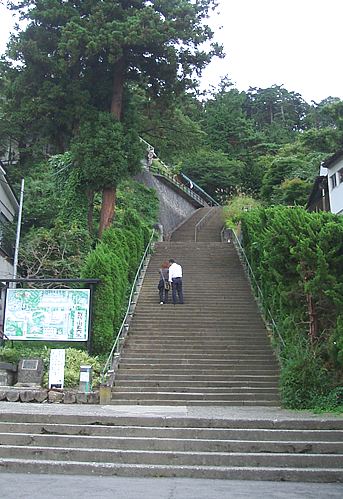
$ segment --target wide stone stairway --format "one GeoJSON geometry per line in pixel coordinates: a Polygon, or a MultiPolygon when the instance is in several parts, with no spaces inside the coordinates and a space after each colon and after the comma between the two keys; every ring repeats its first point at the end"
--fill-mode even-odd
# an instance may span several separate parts
{"type": "Polygon", "coordinates": [[[279,406],[278,387],[278,365],[271,349],[269,340],[247,280],[233,245],[220,242],[220,233],[223,223],[221,210],[204,208],[199,210],[174,233],[170,242],[157,243],[148,267],[119,367],[112,399],[112,404],[225,405],[254,405],[279,406]],[[159,276],[158,271],[163,261],[172,257],[183,266],[184,305],[172,305],[171,295],[168,304],[160,306],[157,287],[159,276]],[[198,232],[195,243],[195,225],[206,215],[198,232]]]}
{"type": "Polygon", "coordinates": [[[238,257],[232,244],[219,242],[222,221],[220,209],[198,209],[191,218],[176,230],[170,241],[157,243],[147,269],[113,388],[111,405],[91,406],[48,404],[16,404],[0,401],[0,471],[146,477],[177,477],[276,481],[343,482],[343,417],[282,410],[279,406],[278,385],[278,363],[272,352],[267,334],[238,257]],[[183,266],[185,305],[160,305],[157,288],[159,268],[163,260],[174,258],[183,266]]]}

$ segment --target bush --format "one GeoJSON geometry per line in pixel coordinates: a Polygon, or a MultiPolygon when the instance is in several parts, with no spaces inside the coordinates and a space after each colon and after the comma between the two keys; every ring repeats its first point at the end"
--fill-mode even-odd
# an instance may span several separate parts
{"type": "MultiPolygon", "coordinates": [[[[96,387],[100,384],[101,366],[99,358],[90,356],[86,351],[75,348],[65,347],[66,351],[66,358],[64,374],[64,388],[76,388],[79,386],[80,374],[80,365],[90,365],[93,367],[92,378],[92,388],[96,387]]],[[[50,347],[46,345],[42,346],[35,346],[31,343],[26,345],[24,342],[15,342],[13,347],[7,344],[0,348],[0,360],[11,363],[16,364],[23,358],[41,358],[44,363],[43,387],[48,387],[49,372],[50,354],[52,348],[60,347],[61,346],[50,347]]]]}
{"type": "MultiPolygon", "coordinates": [[[[127,304],[127,298],[147,243],[151,235],[151,231],[146,222],[136,210],[129,206],[124,210],[120,210],[112,227],[104,231],[102,239],[87,257],[81,273],[86,278],[97,278],[101,280],[95,291],[93,311],[93,330],[92,351],[98,354],[109,352],[115,339],[123,319],[127,304]]],[[[150,195],[151,205],[157,207],[156,198],[152,190],[143,190],[145,202],[149,200],[148,195],[150,195]]],[[[149,217],[153,213],[149,211],[149,217]]],[[[142,212],[146,211],[141,207],[142,212]]],[[[154,213],[156,218],[156,209],[154,213]]]]}
{"type": "MultiPolygon", "coordinates": [[[[341,311],[343,307],[343,218],[327,213],[309,213],[301,208],[274,207],[276,208],[256,209],[242,214],[242,228],[244,248],[264,296],[265,306],[271,311],[287,349],[281,354],[281,391],[284,403],[287,407],[298,408],[312,408],[322,406],[325,400],[336,400],[329,394],[342,387],[343,347],[342,333],[343,327],[341,311]]],[[[278,350],[282,351],[282,344],[278,343],[278,350]]],[[[279,342],[277,336],[274,341],[279,342]]]]}

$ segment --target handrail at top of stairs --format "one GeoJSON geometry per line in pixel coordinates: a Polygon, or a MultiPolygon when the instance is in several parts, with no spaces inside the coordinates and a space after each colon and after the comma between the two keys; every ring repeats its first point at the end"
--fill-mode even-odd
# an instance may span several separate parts
{"type": "Polygon", "coordinates": [[[141,286],[141,282],[143,278],[142,274],[143,272],[143,267],[147,257],[150,252],[155,234],[155,230],[153,228],[152,233],[136,273],[129,297],[127,310],[109,355],[102,372],[101,379],[102,384],[109,386],[113,386],[114,376],[114,361],[119,358],[121,347],[128,331],[136,303],[137,302],[132,300],[135,294],[137,299],[138,292],[137,289],[141,286]]]}
{"type": "Polygon", "coordinates": [[[183,183],[176,180],[175,175],[171,173],[171,167],[162,161],[156,154],[154,150],[154,147],[141,137],[140,136],[140,141],[144,143],[152,153],[150,166],[148,168],[152,173],[156,173],[167,179],[181,190],[182,190],[195,200],[200,204],[207,204],[211,206],[219,205],[219,203],[213,198],[203,189],[197,184],[184,174],[181,171],[180,176],[190,183],[192,187],[188,187],[183,183]],[[158,160],[160,166],[152,165],[152,159],[158,160]],[[197,193],[192,190],[193,186],[198,190],[200,194],[197,193]]]}
{"type": "Polygon", "coordinates": [[[186,193],[188,195],[202,205],[207,202],[205,199],[180,182],[179,182],[174,178],[175,176],[168,171],[165,170],[157,167],[153,165],[150,169],[151,173],[155,173],[165,178],[170,182],[186,193]]]}
{"type": "Polygon", "coordinates": [[[213,215],[214,211],[216,207],[214,206],[212,207],[211,207],[209,211],[199,220],[195,226],[194,239],[195,242],[197,242],[198,231],[199,231],[210,216],[213,215]]]}
{"type": "MultiPolygon", "coordinates": [[[[264,296],[256,277],[253,271],[247,256],[241,243],[234,229],[230,229],[230,233],[232,234],[233,243],[239,255],[243,261],[245,270],[246,272],[252,288],[255,291],[258,304],[263,317],[266,324],[272,329],[273,333],[275,332],[279,338],[281,344],[285,348],[285,343],[278,328],[269,308],[265,305],[265,301],[264,296]]],[[[225,230],[225,226],[222,230],[222,236],[221,238],[224,242],[224,234],[225,230]]]]}

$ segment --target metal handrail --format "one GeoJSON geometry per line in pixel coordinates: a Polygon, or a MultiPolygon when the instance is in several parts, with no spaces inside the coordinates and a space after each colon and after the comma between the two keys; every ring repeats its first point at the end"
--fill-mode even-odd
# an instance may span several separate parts
{"type": "Polygon", "coordinates": [[[210,216],[213,214],[215,207],[211,207],[211,208],[199,221],[195,226],[194,241],[197,242],[197,240],[198,232],[210,216]]]}
{"type": "MultiPolygon", "coordinates": [[[[251,287],[255,291],[257,302],[259,306],[262,316],[267,326],[270,326],[272,330],[276,332],[283,347],[285,347],[285,343],[274,319],[269,308],[265,306],[265,299],[256,277],[253,271],[247,256],[236,234],[235,230],[231,229],[230,230],[233,237],[233,243],[236,249],[244,263],[244,267],[246,271],[251,287]]],[[[223,235],[225,228],[222,231],[222,241],[223,239],[223,235]]]]}
{"type": "Polygon", "coordinates": [[[155,233],[153,228],[152,233],[136,273],[135,278],[131,290],[128,302],[128,306],[124,317],[108,358],[102,371],[101,379],[103,384],[107,384],[112,386],[114,379],[114,369],[113,371],[114,358],[120,356],[120,348],[122,344],[122,340],[126,337],[136,302],[133,302],[133,298],[134,294],[138,295],[138,291],[136,291],[137,281],[142,278],[141,273],[146,259],[151,249],[155,233]]]}
{"type": "Polygon", "coordinates": [[[155,166],[151,166],[151,171],[156,173],[166,178],[180,189],[186,193],[191,197],[202,205],[207,204],[207,201],[189,188],[180,182],[177,181],[171,173],[164,171],[159,168],[155,166]]]}
{"type": "Polygon", "coordinates": [[[180,172],[180,176],[187,181],[193,185],[200,193],[204,195],[207,200],[209,200],[211,205],[214,206],[220,206],[220,203],[218,202],[203,189],[195,182],[187,176],[182,172],[180,172]]]}
{"type": "MultiPolygon", "coordinates": [[[[153,171],[155,170],[159,174],[167,178],[179,188],[185,192],[191,197],[196,200],[201,204],[205,203],[212,205],[219,205],[219,203],[215,200],[205,191],[188,177],[181,172],[180,175],[193,184],[204,196],[203,197],[196,193],[190,188],[189,188],[184,184],[175,180],[173,175],[169,172],[172,170],[172,167],[163,162],[155,153],[153,158],[158,161],[162,165],[163,169],[151,165],[150,170],[153,171]]],[[[140,136],[140,141],[144,143],[148,148],[150,150],[154,152],[154,147],[144,139],[140,136]]]]}

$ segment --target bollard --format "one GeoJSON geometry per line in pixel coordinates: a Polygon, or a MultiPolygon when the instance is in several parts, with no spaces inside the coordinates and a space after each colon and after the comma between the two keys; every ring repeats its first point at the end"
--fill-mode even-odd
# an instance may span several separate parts
{"type": "Polygon", "coordinates": [[[105,384],[101,384],[100,387],[99,391],[100,399],[100,405],[109,405],[111,402],[111,386],[105,384]]]}
{"type": "Polygon", "coordinates": [[[92,389],[91,384],[92,366],[88,365],[82,365],[84,366],[80,366],[80,378],[79,391],[82,392],[87,393],[91,392],[92,389]]]}

